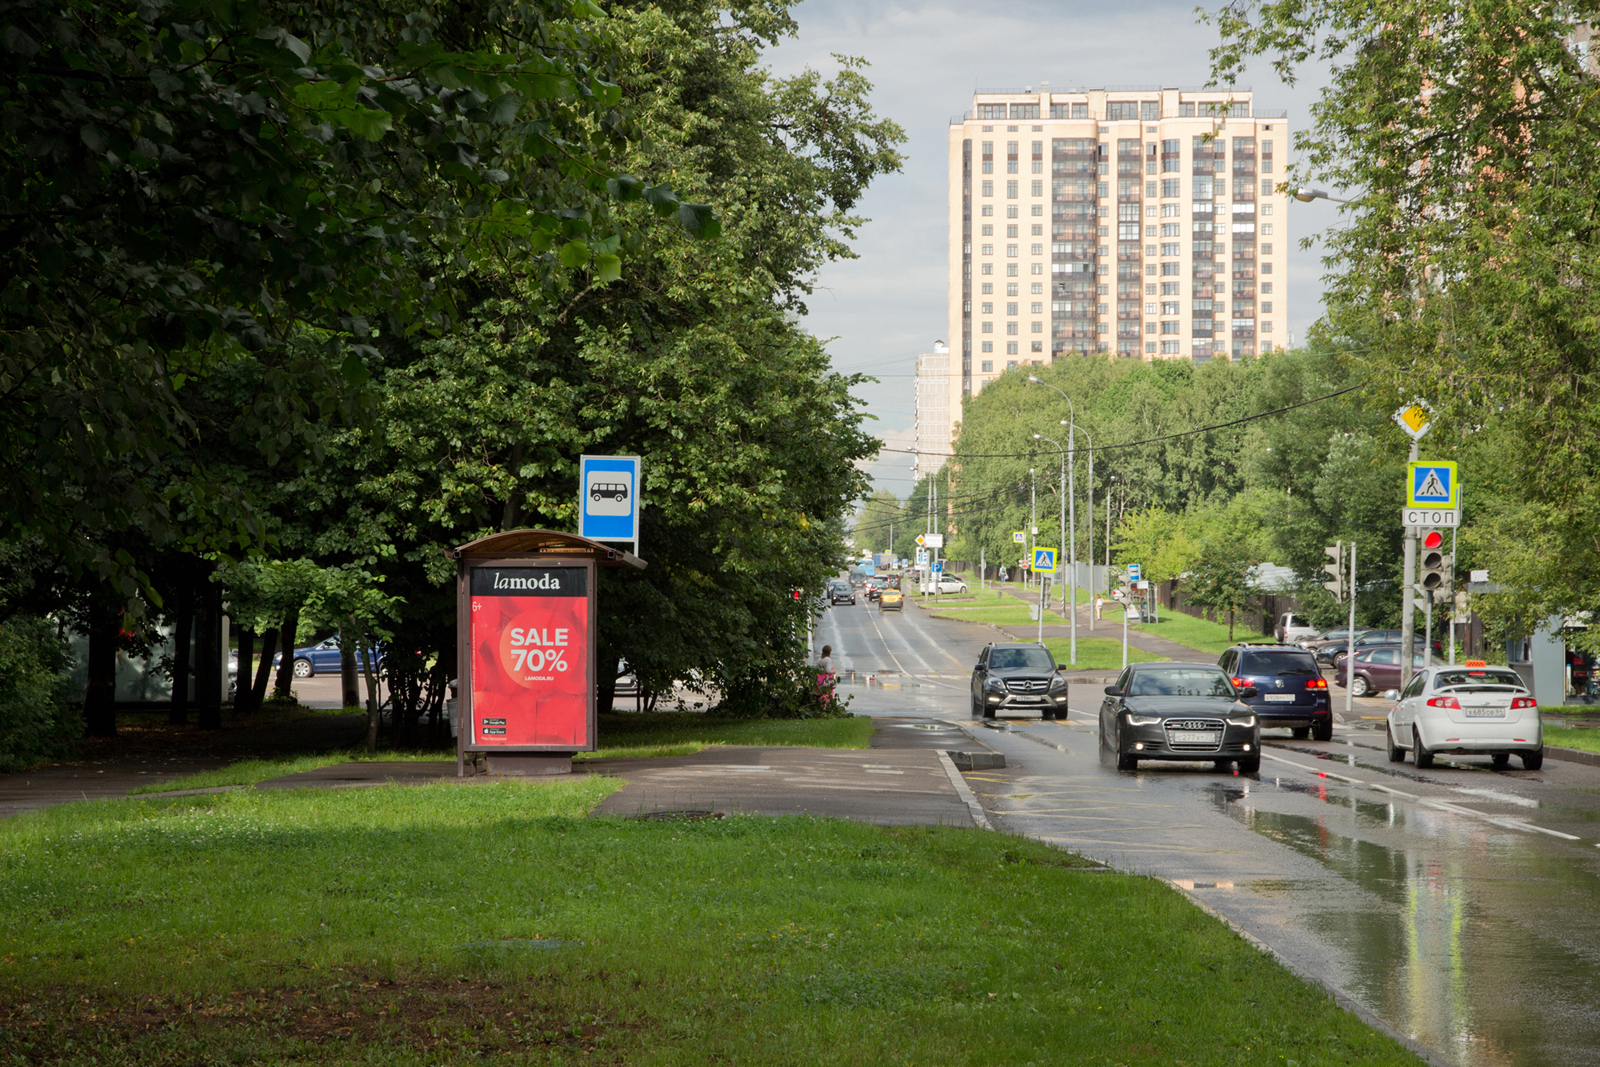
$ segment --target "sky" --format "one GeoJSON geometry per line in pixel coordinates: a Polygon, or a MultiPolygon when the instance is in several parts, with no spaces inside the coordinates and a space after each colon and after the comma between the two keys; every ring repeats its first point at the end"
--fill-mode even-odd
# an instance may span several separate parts
{"type": "MultiPolygon", "coordinates": [[[[1202,86],[1208,79],[1208,52],[1217,42],[1216,30],[1198,23],[1193,0],[1099,3],[1023,0],[1002,5],[952,0],[912,3],[889,0],[807,0],[792,8],[800,32],[767,54],[768,67],[778,77],[810,68],[829,74],[837,68],[833,54],[858,55],[869,61],[876,112],[901,124],[907,135],[904,170],[876,181],[855,210],[871,220],[857,234],[856,259],[827,265],[818,275],[805,326],[827,342],[836,370],[872,374],[881,381],[858,388],[877,434],[890,447],[908,448],[913,437],[915,356],[947,336],[947,131],[950,119],[967,111],[975,87],[1049,85],[1057,91],[1118,85],[1202,86]]],[[[1298,249],[1299,238],[1338,222],[1334,204],[1290,202],[1289,327],[1298,341],[1321,313],[1322,269],[1319,251],[1298,249]]],[[[1291,88],[1280,81],[1267,62],[1259,62],[1237,86],[1254,90],[1257,107],[1288,110],[1291,132],[1302,129],[1327,77],[1323,69],[1308,69],[1291,88]]],[[[903,497],[911,488],[910,456],[886,454],[868,468],[876,485],[903,497]]]]}

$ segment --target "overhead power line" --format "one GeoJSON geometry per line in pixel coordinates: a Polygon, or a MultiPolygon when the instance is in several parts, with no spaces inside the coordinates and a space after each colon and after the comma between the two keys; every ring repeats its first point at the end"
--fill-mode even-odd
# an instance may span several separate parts
{"type": "MultiPolygon", "coordinates": [[[[1318,403],[1364,388],[1363,383],[1308,400],[1226,422],[1153,438],[1120,444],[1101,445],[1095,450],[1104,451],[1137,447],[1209,432],[1239,425],[1318,403]]],[[[878,451],[941,458],[971,459],[976,458],[1020,458],[1040,455],[1038,450],[1008,453],[935,453],[883,447],[878,451]]]]}

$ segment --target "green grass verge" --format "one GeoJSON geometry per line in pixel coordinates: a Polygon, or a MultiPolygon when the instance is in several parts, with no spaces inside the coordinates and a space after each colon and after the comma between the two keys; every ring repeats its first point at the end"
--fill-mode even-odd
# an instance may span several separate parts
{"type": "MultiPolygon", "coordinates": [[[[1208,655],[1219,655],[1232,644],[1241,641],[1261,641],[1268,640],[1249,627],[1236,625],[1230,641],[1227,623],[1217,623],[1173,611],[1161,614],[1158,622],[1135,624],[1131,629],[1161,637],[1208,655]]],[[[1121,621],[1119,616],[1116,621],[1120,627],[1121,621]]]]}
{"type": "Polygon", "coordinates": [[[1600,753],[1600,730],[1595,729],[1558,727],[1546,725],[1542,730],[1545,744],[1589,752],[1600,753]]]}
{"type": "MultiPolygon", "coordinates": [[[[808,720],[754,720],[715,718],[701,713],[665,713],[600,715],[598,729],[601,745],[595,752],[576,754],[578,759],[621,757],[655,757],[690,755],[712,745],[801,746],[856,749],[869,747],[873,722],[866,717],[808,720]]],[[[279,759],[251,759],[173,780],[148,784],[131,791],[131,795],[254,784],[274,778],[353,761],[425,761],[454,760],[455,750],[398,751],[383,749],[372,755],[362,748],[279,759]]]]}
{"type": "Polygon", "coordinates": [[[1071,855],[1008,835],[947,828],[891,828],[797,817],[666,823],[580,817],[619,783],[581,775],[566,781],[223,794],[195,798],[79,803],[0,822],[0,1062],[74,1066],[196,1063],[417,1064],[543,1063],[832,1065],[1223,1064],[1294,1061],[1327,1065],[1415,1065],[1413,1057],[1155,879],[1080,871],[1071,855]]]}
{"type": "MultiPolygon", "coordinates": [[[[1076,669],[1119,670],[1122,664],[1122,645],[1120,639],[1090,638],[1079,635],[1076,669]]],[[[1056,658],[1056,662],[1069,664],[1070,639],[1060,638],[1045,638],[1045,644],[1056,658]]],[[[1128,650],[1128,662],[1157,662],[1166,661],[1167,657],[1141,650],[1130,643],[1128,650]]]]}
{"type": "MultiPolygon", "coordinates": [[[[936,617],[984,623],[1000,626],[1023,625],[1034,621],[1029,614],[1029,606],[1013,602],[1001,606],[975,607],[941,606],[932,613],[936,617]]],[[[1044,620],[1048,624],[1060,623],[1066,620],[1054,611],[1047,611],[1044,620]]]]}

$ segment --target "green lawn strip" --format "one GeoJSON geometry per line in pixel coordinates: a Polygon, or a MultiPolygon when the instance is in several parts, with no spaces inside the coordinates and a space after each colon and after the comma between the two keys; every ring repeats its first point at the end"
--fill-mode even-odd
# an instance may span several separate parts
{"type": "Polygon", "coordinates": [[[428,1064],[533,1063],[830,1065],[896,1063],[939,1065],[1300,1063],[1382,1065],[1419,1062],[1157,880],[1077,870],[1081,860],[1036,842],[963,828],[891,828],[799,817],[668,823],[580,817],[619,783],[614,778],[581,776],[552,782],[237,793],[68,805],[0,822],[0,1062],[60,1065],[251,1062],[428,1064]]]}
{"type": "MultiPolygon", "coordinates": [[[[1080,637],[1078,641],[1078,655],[1075,669],[1118,670],[1122,664],[1122,647],[1120,639],[1080,637]]],[[[1045,644],[1060,663],[1069,664],[1070,638],[1045,638],[1045,644]]],[[[1128,648],[1128,662],[1157,662],[1166,661],[1167,657],[1145,651],[1130,644],[1128,648]]]]}
{"type": "Polygon", "coordinates": [[[1543,729],[1544,740],[1547,745],[1600,753],[1600,729],[1559,727],[1546,725],[1543,729]]]}
{"type": "MultiPolygon", "coordinates": [[[[1005,626],[1012,626],[1026,624],[1037,621],[1030,618],[1028,605],[1009,604],[1001,606],[975,607],[942,606],[932,612],[935,617],[1005,626]]],[[[1047,625],[1061,623],[1066,619],[1052,611],[1046,611],[1044,621],[1047,625]]]]}
{"type": "MultiPolygon", "coordinates": [[[[759,720],[719,718],[697,713],[665,713],[600,715],[597,729],[601,743],[597,751],[576,754],[577,759],[679,756],[692,754],[712,745],[801,746],[856,749],[869,747],[872,723],[867,717],[803,720],[759,720]]],[[[254,784],[282,776],[353,761],[428,761],[455,760],[455,749],[395,750],[381,748],[375,755],[359,748],[280,759],[247,759],[223,768],[199,772],[170,781],[150,783],[131,791],[131,795],[254,784]]]]}
{"type": "MultiPolygon", "coordinates": [[[[1235,624],[1231,640],[1227,623],[1217,623],[1176,612],[1162,614],[1158,622],[1135,624],[1130,629],[1161,637],[1208,655],[1219,655],[1232,644],[1243,641],[1263,641],[1267,639],[1249,627],[1235,624]]],[[[1115,623],[1120,627],[1120,616],[1115,623]]]]}

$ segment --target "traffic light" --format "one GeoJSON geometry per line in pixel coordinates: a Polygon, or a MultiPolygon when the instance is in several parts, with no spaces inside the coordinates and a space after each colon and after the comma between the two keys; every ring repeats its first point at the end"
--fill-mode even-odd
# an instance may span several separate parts
{"type": "Polygon", "coordinates": [[[1336,600],[1342,602],[1345,597],[1345,587],[1343,542],[1339,541],[1333,546],[1328,546],[1323,550],[1334,562],[1323,565],[1322,570],[1331,577],[1322,584],[1336,600]]]}
{"type": "Polygon", "coordinates": [[[1430,530],[1423,535],[1421,543],[1422,550],[1420,584],[1421,588],[1433,594],[1435,602],[1450,598],[1452,594],[1453,558],[1443,552],[1444,537],[1439,530],[1430,530]]]}

